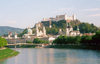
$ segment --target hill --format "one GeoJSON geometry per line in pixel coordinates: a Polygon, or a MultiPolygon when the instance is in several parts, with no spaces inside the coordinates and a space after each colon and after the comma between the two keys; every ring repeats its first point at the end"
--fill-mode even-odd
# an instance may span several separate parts
{"type": "MultiPolygon", "coordinates": [[[[46,28],[46,33],[49,34],[54,35],[58,35],[59,33],[59,29],[62,29],[63,33],[64,34],[65,34],[66,26],[66,21],[65,20],[61,20],[59,21],[51,21],[52,28],[49,28],[49,21],[41,21],[42,24],[43,22],[43,24],[46,28]]],[[[78,25],[79,28],[81,33],[94,33],[99,30],[100,30],[100,28],[96,26],[93,24],[91,24],[79,21],[80,20],[73,20],[75,21],[71,21],[71,23],[70,23],[74,30],[76,30],[78,25]]],[[[36,32],[35,27],[36,29],[36,25],[32,28],[33,32],[34,34],[36,32]]],[[[21,34],[20,32],[20,36],[21,36],[26,33],[26,28],[21,34]]]]}
{"type": "MultiPolygon", "coordinates": [[[[74,30],[76,30],[78,25],[79,28],[81,33],[94,33],[98,30],[100,30],[98,27],[93,24],[91,24],[79,21],[80,20],[73,20],[75,21],[71,21],[71,23],[70,23],[74,30]]],[[[62,29],[64,33],[66,29],[66,21],[65,20],[61,20],[59,21],[55,22],[57,21],[51,21],[52,24],[51,24],[53,28],[49,28],[49,21],[42,21],[43,25],[46,26],[47,34],[57,35],[59,33],[59,29],[62,29]]]]}
{"type": "Polygon", "coordinates": [[[24,30],[23,29],[17,28],[6,26],[0,26],[0,36],[6,34],[8,34],[8,32],[13,32],[11,33],[17,32],[15,33],[20,33],[24,30]]]}

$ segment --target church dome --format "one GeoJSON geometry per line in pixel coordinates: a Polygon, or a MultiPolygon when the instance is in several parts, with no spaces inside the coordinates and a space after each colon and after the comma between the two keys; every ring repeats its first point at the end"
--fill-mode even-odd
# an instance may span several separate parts
{"type": "Polygon", "coordinates": [[[27,34],[32,34],[32,29],[28,28],[27,30],[27,34]]]}
{"type": "Polygon", "coordinates": [[[30,28],[26,31],[28,32],[32,32],[32,30],[30,28]]]}

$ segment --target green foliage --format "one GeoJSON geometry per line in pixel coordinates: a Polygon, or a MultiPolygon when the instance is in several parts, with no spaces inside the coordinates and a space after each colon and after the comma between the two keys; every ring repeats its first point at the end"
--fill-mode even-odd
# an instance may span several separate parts
{"type": "Polygon", "coordinates": [[[7,40],[1,37],[0,38],[0,48],[1,48],[7,45],[7,40]]]}
{"type": "Polygon", "coordinates": [[[72,37],[62,36],[60,36],[52,42],[55,44],[79,44],[81,39],[81,37],[80,36],[72,37]]]}
{"type": "Polygon", "coordinates": [[[46,29],[47,33],[53,35],[57,35],[59,30],[56,28],[49,28],[47,27],[46,29]]]}
{"type": "Polygon", "coordinates": [[[66,42],[67,37],[65,36],[61,36],[63,35],[60,36],[52,42],[55,44],[65,44],[66,42]]]}
{"type": "MultiPolygon", "coordinates": [[[[78,25],[80,29],[81,34],[82,33],[94,33],[98,30],[100,30],[100,29],[93,24],[86,23],[80,22],[80,21],[76,19],[77,20],[71,21],[71,24],[74,30],[78,29],[77,28],[78,25]]],[[[50,34],[55,35],[59,33],[59,29],[62,29],[64,32],[66,29],[66,21],[65,20],[61,20],[59,21],[55,22],[57,21],[52,21],[52,26],[54,27],[50,28],[49,27],[49,21],[44,22],[43,20],[42,22],[45,27],[46,25],[47,34],[50,34]]]]}
{"type": "Polygon", "coordinates": [[[99,30],[97,27],[92,24],[86,23],[81,23],[79,26],[81,34],[82,33],[94,33],[98,30],[99,30]]]}
{"type": "Polygon", "coordinates": [[[81,39],[81,44],[86,45],[92,45],[92,36],[82,36],[81,39]]]}
{"type": "Polygon", "coordinates": [[[100,45],[100,30],[95,33],[97,34],[92,37],[93,41],[95,44],[96,45],[100,45]]]}
{"type": "Polygon", "coordinates": [[[27,39],[26,43],[32,43],[32,41],[28,41],[27,39]]]}
{"type": "Polygon", "coordinates": [[[93,36],[80,36],[82,37],[78,36],[72,37],[60,36],[53,41],[54,44],[71,44],[84,45],[89,45],[100,46],[100,31],[97,31],[95,35],[93,36]]]}
{"type": "Polygon", "coordinates": [[[38,44],[46,44],[50,42],[48,41],[37,38],[35,38],[33,42],[33,43],[38,44]]]}
{"type": "Polygon", "coordinates": [[[27,33],[27,29],[25,29],[25,30],[17,36],[21,37],[25,34],[27,33]]]}

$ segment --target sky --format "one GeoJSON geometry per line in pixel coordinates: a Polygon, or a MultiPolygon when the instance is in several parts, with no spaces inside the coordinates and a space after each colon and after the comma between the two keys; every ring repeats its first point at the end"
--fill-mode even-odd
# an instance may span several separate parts
{"type": "Polygon", "coordinates": [[[68,14],[66,15],[70,16],[74,14],[78,20],[79,19],[82,22],[86,22],[95,24],[96,26],[100,27],[100,0],[0,0],[0,26],[9,26],[13,27],[22,28],[33,27],[35,24],[36,23],[40,22],[43,18],[56,17],[56,15],[68,14]]]}

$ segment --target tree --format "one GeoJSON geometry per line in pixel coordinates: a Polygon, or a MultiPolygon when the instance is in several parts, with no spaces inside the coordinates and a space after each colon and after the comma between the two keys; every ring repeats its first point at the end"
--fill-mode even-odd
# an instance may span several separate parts
{"type": "Polygon", "coordinates": [[[33,43],[38,44],[45,44],[49,43],[49,41],[40,39],[39,38],[35,38],[33,41],[33,43]]]}
{"type": "Polygon", "coordinates": [[[27,29],[25,29],[25,30],[17,36],[21,37],[25,34],[27,33],[27,29]]]}
{"type": "Polygon", "coordinates": [[[92,39],[95,45],[100,45],[100,30],[95,33],[97,34],[93,36],[92,39]]]}
{"type": "Polygon", "coordinates": [[[1,37],[0,38],[0,48],[1,48],[7,45],[7,40],[1,37]]]}
{"type": "Polygon", "coordinates": [[[81,39],[80,43],[81,41],[81,44],[86,45],[92,45],[92,36],[82,36],[81,39]]]}
{"type": "Polygon", "coordinates": [[[54,44],[65,44],[66,42],[67,37],[65,36],[61,36],[63,35],[60,36],[53,41],[54,44]]]}
{"type": "Polygon", "coordinates": [[[76,45],[77,43],[78,45],[82,43],[79,42],[81,41],[81,37],[80,36],[76,36],[74,40],[76,41],[74,41],[76,45]]]}

